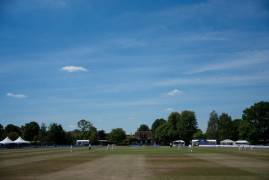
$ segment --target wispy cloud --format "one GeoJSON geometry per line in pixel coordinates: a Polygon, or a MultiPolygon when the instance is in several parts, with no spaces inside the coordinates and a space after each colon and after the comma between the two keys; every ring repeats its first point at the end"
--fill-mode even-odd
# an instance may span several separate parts
{"type": "Polygon", "coordinates": [[[175,89],[173,90],[168,92],[167,95],[170,96],[177,96],[182,94],[183,92],[177,89],[175,89]]]}
{"type": "Polygon", "coordinates": [[[61,68],[61,70],[69,72],[77,72],[81,71],[84,72],[89,71],[85,68],[80,66],[65,66],[61,68]]]}
{"type": "Polygon", "coordinates": [[[211,77],[191,78],[187,78],[169,79],[160,81],[155,84],[155,85],[160,86],[166,86],[185,85],[226,85],[231,86],[250,85],[256,85],[262,83],[269,83],[269,74],[267,73],[258,73],[260,74],[244,75],[237,75],[221,76],[211,77]]]}
{"type": "Polygon", "coordinates": [[[165,111],[170,112],[174,111],[174,108],[169,108],[171,107],[167,108],[166,107],[165,111]]]}
{"type": "Polygon", "coordinates": [[[222,70],[226,70],[238,68],[244,68],[247,66],[251,66],[257,64],[266,63],[264,62],[269,62],[269,51],[267,50],[263,50],[265,51],[251,51],[238,53],[230,57],[223,60],[222,62],[214,64],[208,64],[204,66],[196,68],[194,68],[190,71],[186,73],[188,74],[202,73],[204,72],[222,70]]]}
{"type": "Polygon", "coordinates": [[[19,94],[11,93],[10,92],[6,94],[6,96],[19,99],[27,98],[27,96],[23,94],[19,94]]]}

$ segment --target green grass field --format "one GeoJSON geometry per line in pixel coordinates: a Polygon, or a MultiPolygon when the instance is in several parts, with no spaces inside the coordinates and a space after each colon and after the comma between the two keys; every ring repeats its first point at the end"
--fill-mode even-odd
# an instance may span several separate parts
{"type": "Polygon", "coordinates": [[[67,148],[35,149],[24,149],[0,150],[0,179],[105,179],[129,179],[148,179],[152,180],[157,179],[163,179],[167,180],[178,179],[234,179],[269,179],[269,150],[264,150],[246,151],[240,152],[236,149],[194,148],[193,152],[189,152],[187,148],[180,149],[164,147],[159,148],[147,147],[131,148],[133,147],[116,147],[116,150],[108,151],[104,148],[94,148],[90,151],[86,148],[73,148],[72,152],[67,148]]]}

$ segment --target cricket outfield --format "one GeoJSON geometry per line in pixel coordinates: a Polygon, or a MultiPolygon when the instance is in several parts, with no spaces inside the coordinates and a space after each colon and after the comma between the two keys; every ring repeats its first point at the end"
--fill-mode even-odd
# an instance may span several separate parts
{"type": "Polygon", "coordinates": [[[193,179],[197,180],[202,179],[245,179],[269,179],[269,150],[241,151],[237,149],[227,148],[195,148],[190,153],[188,148],[181,148],[181,149],[165,147],[156,148],[152,147],[116,147],[116,149],[108,151],[105,147],[95,147],[90,151],[86,148],[73,148],[71,153],[71,148],[54,148],[18,149],[0,150],[0,179],[92,179],[105,180],[109,179],[122,180],[128,179],[129,180],[137,179],[141,180],[146,179],[152,180],[157,179],[173,180],[180,179],[193,179]]]}

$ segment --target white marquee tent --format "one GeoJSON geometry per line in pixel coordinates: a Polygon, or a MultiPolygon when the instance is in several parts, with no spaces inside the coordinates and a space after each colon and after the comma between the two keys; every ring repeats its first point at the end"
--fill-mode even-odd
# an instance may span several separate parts
{"type": "Polygon", "coordinates": [[[224,139],[226,140],[220,141],[221,146],[222,145],[234,145],[235,142],[234,141],[229,139],[224,139]]]}
{"type": "Polygon", "coordinates": [[[237,145],[249,145],[249,142],[246,140],[239,140],[234,143],[237,145]]]}
{"type": "Polygon", "coordinates": [[[3,145],[8,144],[14,144],[14,140],[13,142],[10,138],[9,140],[9,137],[6,137],[4,140],[0,141],[0,144],[5,144],[3,145]]]}
{"type": "Polygon", "coordinates": [[[14,143],[19,144],[28,144],[31,142],[27,141],[26,141],[20,137],[18,137],[14,142],[14,143]]]}
{"type": "Polygon", "coordinates": [[[185,146],[185,141],[181,140],[175,140],[177,141],[173,141],[173,146],[185,146]]]}

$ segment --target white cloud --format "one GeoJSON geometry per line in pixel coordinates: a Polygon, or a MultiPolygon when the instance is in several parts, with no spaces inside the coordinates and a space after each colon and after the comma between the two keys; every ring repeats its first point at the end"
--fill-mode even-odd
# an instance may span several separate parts
{"type": "Polygon", "coordinates": [[[23,94],[7,93],[6,96],[19,99],[26,98],[27,98],[27,96],[23,94]]]}
{"type": "Polygon", "coordinates": [[[84,72],[89,71],[85,68],[80,66],[65,66],[61,68],[61,70],[69,72],[76,72],[80,71],[84,72]]]}
{"type": "Polygon", "coordinates": [[[182,94],[182,91],[178,90],[179,89],[175,89],[167,93],[168,96],[177,96],[182,94]]]}
{"type": "Polygon", "coordinates": [[[174,109],[172,108],[166,108],[165,111],[170,112],[174,111],[174,109]]]}

